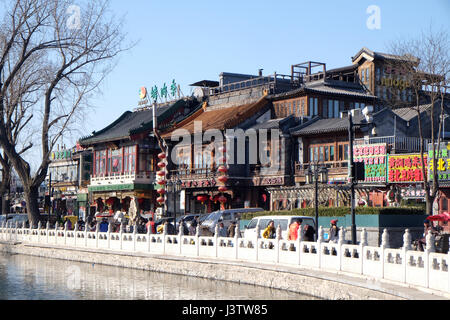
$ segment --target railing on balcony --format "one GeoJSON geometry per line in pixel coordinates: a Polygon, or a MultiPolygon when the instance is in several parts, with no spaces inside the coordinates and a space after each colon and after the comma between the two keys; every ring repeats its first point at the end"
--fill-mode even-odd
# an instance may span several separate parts
{"type": "MultiPolygon", "coordinates": [[[[374,137],[358,139],[355,139],[355,145],[372,144],[386,143],[390,147],[392,151],[399,152],[420,152],[420,138],[414,137],[409,137],[387,136],[382,137],[374,137]]],[[[429,139],[424,139],[424,151],[428,150],[427,149],[427,145],[432,141],[429,139]]]]}
{"type": "Polygon", "coordinates": [[[107,183],[119,182],[123,181],[127,183],[134,182],[139,182],[152,183],[156,178],[155,172],[149,171],[144,171],[137,173],[120,173],[100,174],[91,176],[91,184],[95,185],[99,185],[107,183]]]}
{"type": "MultiPolygon", "coordinates": [[[[325,165],[328,169],[328,174],[332,175],[335,174],[344,174],[348,172],[348,161],[338,161],[334,162],[329,162],[321,163],[321,165],[325,165]]],[[[296,162],[295,167],[295,175],[299,176],[303,176],[306,175],[308,169],[313,164],[309,163],[300,163],[296,162]]]]}
{"type": "Polygon", "coordinates": [[[273,75],[257,77],[241,81],[229,83],[218,87],[210,88],[209,91],[209,95],[211,96],[237,91],[254,87],[265,86],[269,91],[269,93],[274,93],[277,87],[277,84],[286,83],[293,84],[291,75],[283,75],[275,73],[273,75]],[[289,80],[288,82],[285,80],[289,80]]]}
{"type": "Polygon", "coordinates": [[[182,179],[204,178],[210,178],[218,176],[218,173],[216,168],[207,167],[205,168],[178,168],[180,169],[170,171],[170,177],[176,177],[182,179]]]}

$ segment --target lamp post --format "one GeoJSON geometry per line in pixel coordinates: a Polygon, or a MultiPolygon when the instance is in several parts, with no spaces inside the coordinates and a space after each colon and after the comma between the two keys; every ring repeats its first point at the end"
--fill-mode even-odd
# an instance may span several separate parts
{"type": "Polygon", "coordinates": [[[307,173],[307,183],[310,184],[314,183],[315,195],[315,219],[316,223],[315,230],[316,228],[315,237],[315,241],[317,241],[318,235],[318,228],[319,228],[318,224],[319,216],[319,205],[318,196],[319,182],[323,184],[327,184],[328,180],[328,168],[323,165],[319,165],[318,163],[314,163],[308,168],[307,173]]]}

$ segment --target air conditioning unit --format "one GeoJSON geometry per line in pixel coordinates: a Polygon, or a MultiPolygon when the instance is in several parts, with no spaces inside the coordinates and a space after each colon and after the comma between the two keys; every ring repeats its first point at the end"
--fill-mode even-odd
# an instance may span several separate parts
{"type": "Polygon", "coordinates": [[[354,109],[350,110],[352,117],[354,117],[358,115],[361,115],[361,110],[359,109],[354,109]]]}

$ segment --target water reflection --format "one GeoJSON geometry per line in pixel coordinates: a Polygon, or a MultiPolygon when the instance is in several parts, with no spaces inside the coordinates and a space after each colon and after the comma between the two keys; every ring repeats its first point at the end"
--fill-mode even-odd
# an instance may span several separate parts
{"type": "Polygon", "coordinates": [[[202,279],[187,276],[173,275],[115,267],[74,262],[20,255],[0,255],[0,299],[5,300],[116,300],[235,300],[310,300],[315,298],[304,295],[273,289],[247,285],[202,279]]]}

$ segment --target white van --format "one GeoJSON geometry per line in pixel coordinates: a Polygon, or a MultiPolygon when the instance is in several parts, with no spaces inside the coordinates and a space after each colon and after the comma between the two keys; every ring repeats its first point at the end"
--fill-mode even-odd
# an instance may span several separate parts
{"type": "Polygon", "coordinates": [[[259,216],[252,219],[245,228],[244,233],[244,238],[250,239],[254,239],[256,235],[256,227],[258,224],[260,231],[260,237],[262,238],[263,233],[270,221],[274,220],[275,229],[277,229],[279,224],[281,227],[282,239],[287,240],[288,234],[288,226],[292,223],[294,219],[302,219],[302,226],[308,225],[313,226],[316,230],[315,222],[314,218],[305,216],[259,216]]]}
{"type": "MultiPolygon", "coordinates": [[[[217,223],[222,222],[224,223],[224,228],[228,228],[233,221],[237,223],[240,220],[241,214],[251,212],[260,212],[265,211],[261,208],[240,208],[238,209],[230,209],[217,211],[213,212],[206,217],[201,223],[201,227],[207,228],[208,233],[214,234],[217,223]]],[[[201,234],[204,235],[209,235],[207,234],[201,234]]]]}

